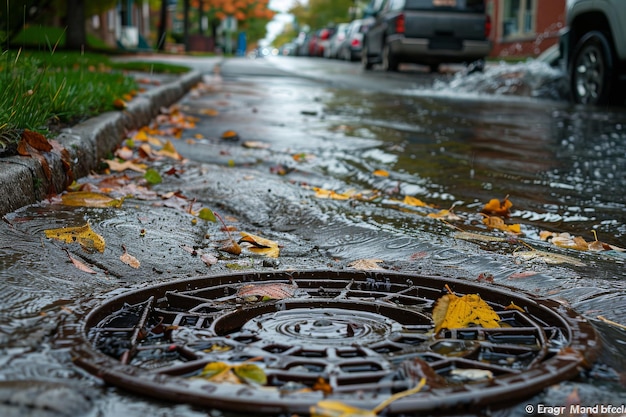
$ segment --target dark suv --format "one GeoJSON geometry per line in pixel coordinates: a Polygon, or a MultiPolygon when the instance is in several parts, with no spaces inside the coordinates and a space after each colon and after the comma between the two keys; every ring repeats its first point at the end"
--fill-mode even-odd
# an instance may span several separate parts
{"type": "Polygon", "coordinates": [[[430,66],[431,71],[437,71],[440,63],[477,63],[476,67],[482,69],[484,58],[491,52],[492,44],[488,38],[491,27],[489,16],[485,12],[484,0],[372,0],[368,11],[375,17],[375,21],[363,38],[362,64],[365,69],[371,69],[374,63],[381,63],[384,69],[390,71],[397,71],[400,63],[404,62],[421,64],[430,66]]]}

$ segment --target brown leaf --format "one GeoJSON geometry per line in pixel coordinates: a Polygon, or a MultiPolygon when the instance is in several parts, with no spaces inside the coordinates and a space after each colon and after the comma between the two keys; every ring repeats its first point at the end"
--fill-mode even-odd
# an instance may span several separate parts
{"type": "Polygon", "coordinates": [[[140,261],[136,258],[128,253],[126,248],[125,245],[122,245],[124,252],[120,257],[120,260],[124,263],[136,269],[140,267],[140,261]]]}
{"type": "Polygon", "coordinates": [[[73,265],[78,269],[84,272],[91,274],[96,274],[97,272],[92,269],[82,262],[71,256],[70,252],[66,249],[65,251],[73,265]]]}
{"type": "Polygon", "coordinates": [[[53,148],[45,136],[40,133],[25,129],[21,136],[21,140],[29,144],[33,148],[41,152],[50,152],[53,148]]]}
{"type": "Polygon", "coordinates": [[[293,297],[298,289],[297,285],[293,284],[277,283],[268,283],[266,284],[250,284],[240,287],[237,292],[237,296],[241,298],[248,299],[254,297],[261,300],[279,300],[293,297]]]}
{"type": "Polygon", "coordinates": [[[241,248],[237,242],[236,242],[232,239],[228,239],[224,241],[223,241],[221,247],[220,245],[219,250],[232,254],[237,256],[241,254],[241,248]]]}
{"type": "Polygon", "coordinates": [[[380,270],[385,269],[378,265],[380,263],[384,261],[381,259],[361,259],[352,262],[348,264],[349,267],[360,270],[380,270]]]}

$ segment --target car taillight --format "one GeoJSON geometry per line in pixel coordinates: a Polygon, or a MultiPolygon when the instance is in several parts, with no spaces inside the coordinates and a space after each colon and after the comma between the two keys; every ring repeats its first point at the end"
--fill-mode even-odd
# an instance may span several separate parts
{"type": "Polygon", "coordinates": [[[395,21],[395,32],[400,34],[404,34],[405,32],[405,17],[403,13],[402,13],[397,16],[397,17],[395,21]]]}
{"type": "Polygon", "coordinates": [[[485,26],[485,38],[488,38],[490,34],[492,25],[491,22],[490,16],[488,15],[486,15],[485,26]]]}
{"type": "Polygon", "coordinates": [[[351,46],[353,47],[357,47],[360,46],[361,42],[359,39],[353,39],[351,42],[351,46]]]}

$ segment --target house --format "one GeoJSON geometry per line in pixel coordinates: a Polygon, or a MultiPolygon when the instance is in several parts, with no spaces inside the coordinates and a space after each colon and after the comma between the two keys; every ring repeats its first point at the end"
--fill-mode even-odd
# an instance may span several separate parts
{"type": "Polygon", "coordinates": [[[491,56],[503,58],[512,57],[536,57],[553,45],[558,44],[559,32],[564,26],[565,18],[566,0],[485,0],[487,12],[491,17],[492,27],[490,36],[494,44],[491,56]]]}
{"type": "Polygon", "coordinates": [[[148,2],[136,2],[133,0],[118,0],[115,8],[111,9],[106,12],[88,17],[86,24],[87,33],[94,35],[104,41],[104,43],[112,47],[117,46],[128,50],[146,49],[150,48],[146,40],[151,37],[150,22],[150,10],[148,2]]]}

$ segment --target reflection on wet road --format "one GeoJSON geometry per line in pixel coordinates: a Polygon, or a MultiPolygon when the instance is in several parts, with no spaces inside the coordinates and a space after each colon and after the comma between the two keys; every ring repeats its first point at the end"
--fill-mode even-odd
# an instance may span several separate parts
{"type": "MultiPolygon", "coordinates": [[[[533,402],[560,404],[575,387],[584,403],[625,403],[624,376],[626,349],[624,331],[597,320],[598,315],[626,324],[625,255],[617,251],[595,252],[559,248],[539,238],[542,231],[564,232],[620,247],[626,246],[626,133],[623,110],[573,108],[562,101],[466,93],[459,99],[447,88],[460,89],[458,78],[441,78],[435,91],[424,91],[423,81],[407,83],[400,74],[392,79],[385,93],[382,72],[347,83],[361,74],[352,67],[330,82],[274,74],[264,62],[264,76],[254,76],[249,62],[231,60],[222,65],[221,73],[207,76],[205,90],[188,95],[181,105],[182,112],[200,118],[175,144],[177,151],[190,160],[183,171],[154,189],[163,192],[179,190],[228,217],[238,229],[260,234],[282,244],[280,268],[343,268],[357,259],[379,259],[382,268],[471,279],[489,275],[496,283],[563,301],[594,322],[605,344],[601,364],[579,381],[554,387],[533,402]],[[515,236],[486,227],[480,212],[486,202],[507,197],[513,204],[507,223],[519,224],[523,235],[515,236]],[[428,217],[450,207],[460,219],[428,217]],[[235,130],[241,139],[236,142],[220,139],[223,131],[235,130]],[[406,195],[422,200],[425,206],[405,204],[406,195]],[[556,259],[537,255],[528,248],[562,256],[556,259]],[[319,198],[331,190],[347,199],[319,198]]],[[[128,199],[121,209],[68,208],[43,203],[8,215],[0,227],[0,291],[2,295],[0,333],[3,355],[0,380],[61,380],[69,386],[87,381],[93,391],[82,396],[102,416],[159,414],[168,406],[148,400],[140,400],[116,390],[104,397],[93,380],[72,367],[62,348],[48,344],[57,320],[82,305],[76,301],[142,282],[160,282],[180,277],[228,272],[236,261],[241,268],[264,269],[260,260],[223,260],[210,268],[180,249],[184,245],[205,248],[224,233],[217,224],[192,225],[189,217],[146,201],[128,199]],[[88,221],[107,238],[106,256],[71,252],[99,268],[94,276],[73,269],[62,246],[44,238],[43,230],[88,221]],[[118,262],[122,243],[142,261],[143,269],[134,272],[118,262]],[[136,239],[143,230],[146,238],[136,239]]],[[[188,406],[174,407],[174,415],[189,416],[203,413],[188,406]]],[[[522,406],[505,411],[506,415],[526,416],[522,406]]],[[[301,75],[312,77],[319,63],[313,62],[301,75]]],[[[296,62],[277,61],[284,72],[296,62]]]]}

